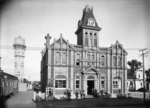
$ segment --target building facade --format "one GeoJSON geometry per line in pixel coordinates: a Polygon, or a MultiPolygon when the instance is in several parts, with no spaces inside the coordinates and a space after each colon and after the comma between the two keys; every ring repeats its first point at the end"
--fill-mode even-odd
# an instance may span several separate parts
{"type": "Polygon", "coordinates": [[[99,46],[99,33],[101,29],[98,25],[96,20],[93,14],[93,8],[86,6],[83,10],[83,14],[81,20],[78,21],[78,27],[75,33],[77,36],[77,45],[71,44],[70,44],[68,40],[65,40],[61,34],[59,39],[55,40],[54,38],[54,42],[50,44],[50,40],[51,38],[48,33],[48,35],[44,38],[46,39],[45,48],[42,52],[41,67],[41,80],[42,92],[45,92],[45,89],[46,85],[51,84],[53,87],[53,93],[55,96],[60,95],[64,95],[65,90],[67,89],[71,90],[72,95],[77,91],[84,90],[86,95],[88,95],[92,94],[92,90],[95,89],[98,91],[102,90],[107,92],[111,94],[124,93],[128,90],[126,89],[127,73],[127,53],[121,44],[117,41],[109,47],[103,47],[99,46]]]}
{"type": "Polygon", "coordinates": [[[24,75],[24,65],[25,51],[26,47],[25,42],[25,40],[19,36],[20,37],[15,38],[13,46],[14,48],[14,55],[15,59],[14,68],[14,75],[18,77],[21,82],[23,81],[24,75]]]}

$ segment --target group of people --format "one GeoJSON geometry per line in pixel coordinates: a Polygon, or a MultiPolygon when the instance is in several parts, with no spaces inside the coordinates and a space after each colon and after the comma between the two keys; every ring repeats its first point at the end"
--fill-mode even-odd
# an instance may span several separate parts
{"type": "MultiPolygon", "coordinates": [[[[80,97],[81,99],[85,99],[85,95],[84,90],[81,90],[80,93],[80,97]]],[[[79,94],[77,90],[75,93],[76,99],[78,99],[79,94]]]]}

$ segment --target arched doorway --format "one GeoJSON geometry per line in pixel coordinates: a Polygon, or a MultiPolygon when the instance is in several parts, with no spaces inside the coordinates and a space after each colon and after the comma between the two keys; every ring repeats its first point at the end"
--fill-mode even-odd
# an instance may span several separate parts
{"type": "Polygon", "coordinates": [[[92,95],[92,91],[94,88],[94,77],[93,76],[89,76],[87,79],[87,93],[88,95],[92,95]]]}

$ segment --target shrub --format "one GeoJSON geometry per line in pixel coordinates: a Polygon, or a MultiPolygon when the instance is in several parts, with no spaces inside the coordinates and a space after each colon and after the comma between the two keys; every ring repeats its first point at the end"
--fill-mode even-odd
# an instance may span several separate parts
{"type": "Polygon", "coordinates": [[[104,94],[105,99],[106,98],[110,98],[111,96],[112,95],[106,92],[104,94]]]}
{"type": "Polygon", "coordinates": [[[66,90],[64,93],[64,95],[66,95],[68,100],[70,100],[71,96],[71,91],[70,90],[66,90]]]}
{"type": "Polygon", "coordinates": [[[125,94],[117,94],[117,98],[127,98],[127,95],[125,94]]]}

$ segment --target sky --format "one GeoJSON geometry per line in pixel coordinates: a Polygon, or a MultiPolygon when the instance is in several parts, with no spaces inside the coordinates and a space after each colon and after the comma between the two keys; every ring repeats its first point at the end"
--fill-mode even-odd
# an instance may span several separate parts
{"type": "MultiPolygon", "coordinates": [[[[2,57],[1,64],[1,69],[8,73],[14,74],[14,49],[13,51],[14,38],[20,36],[25,39],[25,43],[27,47],[25,53],[25,65],[24,69],[25,73],[25,77],[31,80],[40,80],[40,70],[41,52],[44,47],[45,40],[45,36],[49,33],[52,38],[51,43],[56,39],[58,39],[61,33],[66,40],[69,40],[69,44],[77,44],[77,38],[75,34],[77,27],[78,20],[80,20],[82,16],[83,10],[86,5],[92,6],[94,15],[98,24],[102,29],[99,33],[99,47],[110,47],[112,43],[114,45],[117,39],[121,43],[128,53],[128,57],[127,61],[134,59],[142,62],[142,58],[140,55],[139,49],[144,48],[148,48],[149,51],[150,47],[149,27],[149,10],[150,0],[9,0],[2,5],[0,13],[0,56],[2,57]]],[[[145,65],[146,69],[150,68],[150,51],[148,55],[145,59],[145,65]]]]}

